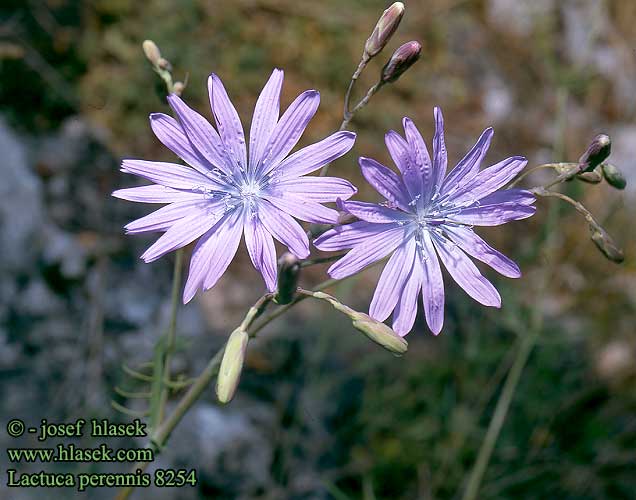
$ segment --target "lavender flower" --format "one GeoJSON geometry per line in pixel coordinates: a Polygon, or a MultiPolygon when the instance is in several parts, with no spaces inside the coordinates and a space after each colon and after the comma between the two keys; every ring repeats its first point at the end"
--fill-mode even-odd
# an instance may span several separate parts
{"type": "Polygon", "coordinates": [[[189,165],[124,159],[121,170],[144,178],[156,184],[114,191],[113,196],[131,201],[169,204],[125,226],[127,234],[165,232],[141,257],[147,263],[200,238],[193,250],[188,277],[183,294],[184,303],[190,301],[198,290],[212,288],[225,271],[235,254],[243,234],[252,263],[261,274],[269,291],[275,291],[277,283],[276,252],[273,239],[280,241],[297,257],[304,258],[310,253],[307,234],[294,218],[313,223],[330,223],[336,221],[338,213],[320,204],[350,197],[357,189],[341,178],[305,176],[348,152],[355,142],[355,133],[338,132],[289,156],[318,107],[320,98],[316,90],[308,90],[297,97],[279,119],[279,101],[284,71],[275,69],[257,100],[250,131],[248,156],[243,129],[237,111],[231,103],[220,79],[213,73],[208,80],[209,96],[217,130],[202,116],[190,108],[174,93],[167,98],[178,119],[162,114],[150,115],[151,126],[158,139],[189,165]]]}
{"type": "Polygon", "coordinates": [[[413,326],[417,311],[417,302],[421,289],[427,323],[434,334],[441,332],[444,316],[444,286],[438,257],[456,282],[475,300],[487,306],[501,307],[501,298],[494,286],[482,276],[468,256],[484,262],[505,276],[515,278],[522,274],[515,263],[490,246],[473,231],[473,226],[493,226],[528,217],[535,212],[534,197],[530,192],[518,189],[499,190],[517,175],[528,162],[522,157],[511,157],[481,171],[480,164],[487,152],[493,133],[491,127],[485,130],[475,145],[446,177],[447,159],[441,110],[435,108],[436,131],[433,140],[433,156],[432,161],[422,137],[410,118],[403,119],[406,140],[393,130],[386,134],[385,141],[390,154],[401,173],[401,177],[388,168],[371,159],[362,157],[359,161],[364,178],[388,201],[379,205],[357,201],[341,202],[340,207],[361,220],[329,230],[314,242],[319,249],[330,251],[352,248],[349,253],[331,266],[328,271],[334,279],[349,276],[392,253],[382,273],[370,306],[369,315],[380,321],[386,320],[393,310],[393,330],[405,336],[413,326]]]}

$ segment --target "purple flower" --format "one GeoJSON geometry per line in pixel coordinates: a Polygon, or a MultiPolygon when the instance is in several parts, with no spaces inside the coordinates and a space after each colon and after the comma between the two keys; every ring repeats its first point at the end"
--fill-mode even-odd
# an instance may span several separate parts
{"type": "Polygon", "coordinates": [[[275,291],[277,282],[275,238],[301,259],[308,256],[310,250],[307,234],[295,219],[318,223],[334,223],[339,213],[320,204],[350,197],[356,188],[343,179],[328,177],[303,177],[348,152],[354,144],[355,133],[338,132],[289,156],[318,107],[320,98],[317,91],[309,90],[299,95],[279,119],[279,102],[284,71],[275,69],[256,102],[249,138],[249,156],[241,121],[220,79],[213,73],[208,80],[209,97],[217,129],[174,94],[167,98],[177,118],[157,113],[150,116],[151,126],[158,139],[189,165],[124,159],[121,170],[144,178],[156,184],[118,190],[112,195],[130,201],[169,204],[125,226],[128,234],[165,232],[141,257],[147,263],[200,238],[193,250],[188,277],[183,294],[184,303],[190,301],[198,290],[212,288],[225,271],[235,254],[243,234],[252,263],[261,274],[269,291],[275,291]]]}
{"type": "Polygon", "coordinates": [[[331,266],[328,272],[333,278],[345,278],[392,253],[382,273],[371,303],[369,314],[378,321],[385,321],[393,310],[393,329],[401,335],[406,335],[413,326],[417,311],[417,302],[421,289],[427,324],[434,334],[441,332],[444,316],[444,287],[439,260],[443,263],[451,276],[472,298],[487,306],[501,307],[501,298],[494,286],[482,276],[468,255],[483,262],[505,276],[515,278],[522,274],[515,263],[490,246],[473,231],[473,226],[493,226],[528,217],[535,213],[534,198],[530,192],[518,189],[498,190],[509,182],[523,169],[527,162],[524,157],[512,157],[480,171],[480,164],[487,152],[493,133],[491,127],[485,130],[475,145],[447,176],[447,159],[441,110],[435,108],[436,131],[433,140],[433,156],[432,161],[422,137],[410,118],[403,119],[406,140],[393,130],[385,135],[386,145],[402,177],[372,159],[362,157],[359,161],[364,178],[388,201],[378,204],[353,201],[340,203],[342,208],[361,220],[328,231],[314,242],[319,249],[330,251],[352,248],[349,253],[331,266]]]}

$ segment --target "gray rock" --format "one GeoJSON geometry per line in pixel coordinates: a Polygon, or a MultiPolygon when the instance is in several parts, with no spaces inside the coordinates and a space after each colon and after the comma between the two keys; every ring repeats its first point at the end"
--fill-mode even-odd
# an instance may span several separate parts
{"type": "Polygon", "coordinates": [[[24,143],[0,117],[0,150],[2,154],[0,160],[0,217],[0,271],[6,270],[14,273],[28,269],[34,262],[41,242],[40,233],[44,220],[42,202],[42,191],[40,182],[30,169],[24,143]]]}

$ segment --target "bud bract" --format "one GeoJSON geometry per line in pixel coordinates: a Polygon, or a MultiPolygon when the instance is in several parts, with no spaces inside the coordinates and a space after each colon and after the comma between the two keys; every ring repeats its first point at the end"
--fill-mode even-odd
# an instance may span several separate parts
{"type": "Polygon", "coordinates": [[[399,25],[404,13],[404,4],[401,2],[395,2],[387,9],[383,13],[376,25],[372,33],[365,43],[364,54],[369,58],[373,57],[379,53],[386,45],[396,30],[399,25]]]}
{"type": "Polygon", "coordinates": [[[298,281],[300,273],[300,264],[298,258],[289,252],[287,252],[282,255],[278,261],[278,288],[275,299],[278,304],[289,304],[293,299],[298,285],[298,281]]]}
{"type": "Polygon", "coordinates": [[[383,323],[378,321],[363,313],[356,312],[350,315],[353,321],[353,326],[364,334],[373,341],[396,355],[402,355],[408,350],[408,343],[401,337],[397,334],[389,327],[383,323]]]}
{"type": "Polygon", "coordinates": [[[597,170],[593,170],[588,172],[583,172],[575,177],[578,179],[585,182],[593,184],[597,184],[601,182],[603,178],[601,174],[597,170]]]}
{"type": "Polygon", "coordinates": [[[609,184],[613,187],[620,190],[624,189],[626,186],[626,180],[621,171],[615,166],[611,164],[604,163],[601,166],[603,176],[607,182],[609,184]]]}
{"type": "Polygon", "coordinates": [[[145,40],[142,44],[142,48],[146,57],[153,65],[158,66],[159,61],[162,57],[159,49],[155,42],[151,40],[145,40]]]}
{"type": "Polygon", "coordinates": [[[216,392],[218,399],[221,403],[228,403],[233,397],[238,386],[246,352],[249,336],[245,330],[238,328],[233,331],[228,340],[225,348],[218,375],[216,387],[216,392]]]}
{"type": "Polygon", "coordinates": [[[385,83],[394,82],[419,59],[421,52],[421,44],[415,41],[411,41],[404,44],[397,49],[383,68],[381,75],[381,81],[385,83]]]}
{"type": "Polygon", "coordinates": [[[610,155],[611,149],[611,140],[609,136],[605,134],[598,134],[593,140],[579,160],[579,164],[581,165],[583,171],[591,171],[599,165],[610,155]]]}
{"type": "Polygon", "coordinates": [[[609,260],[616,263],[622,263],[624,260],[624,256],[623,252],[615,243],[609,234],[604,229],[590,226],[591,234],[591,238],[597,247],[605,256],[609,260]]]}

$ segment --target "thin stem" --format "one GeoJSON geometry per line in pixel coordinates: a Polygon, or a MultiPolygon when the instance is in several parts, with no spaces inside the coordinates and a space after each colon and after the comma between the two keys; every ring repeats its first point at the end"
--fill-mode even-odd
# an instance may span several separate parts
{"type": "Polygon", "coordinates": [[[473,468],[465,491],[462,500],[476,500],[481,483],[484,474],[504,423],[517,386],[524,368],[537,341],[539,329],[535,329],[522,339],[515,359],[506,379],[504,387],[499,398],[485,437],[479,452],[477,460],[473,468]]]}
{"type": "Polygon", "coordinates": [[[538,170],[547,168],[558,169],[560,168],[576,166],[576,163],[547,163],[549,164],[544,164],[533,167],[527,170],[514,180],[509,186],[510,189],[515,186],[519,183],[525,178],[529,175],[538,170]]]}
{"type": "Polygon", "coordinates": [[[171,310],[170,321],[166,339],[162,374],[161,389],[155,422],[155,426],[159,425],[163,419],[169,393],[170,374],[172,354],[174,353],[176,342],[176,332],[177,316],[182,278],[183,260],[183,248],[176,251],[173,275],[173,282],[171,296],[171,310]]]}
{"type": "Polygon", "coordinates": [[[590,211],[586,209],[584,205],[570,197],[559,192],[554,191],[550,191],[542,187],[531,189],[531,191],[536,195],[544,197],[552,197],[560,199],[572,205],[578,212],[582,214],[588,223],[596,229],[602,230],[602,228],[598,222],[594,218],[590,211]]]}
{"type": "MultiPolygon", "coordinates": [[[[364,53],[357,67],[352,76],[347,90],[345,94],[344,101],[344,105],[343,116],[345,120],[351,115],[350,108],[350,100],[353,89],[357,80],[369,61],[371,59],[364,53]]],[[[344,127],[340,126],[342,127],[338,130],[344,130],[344,127]]]]}

